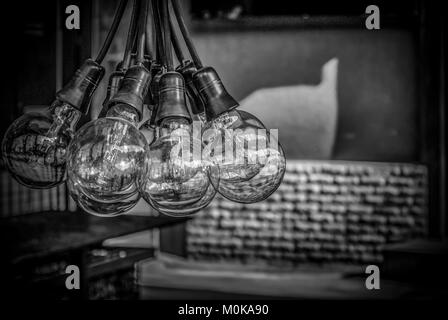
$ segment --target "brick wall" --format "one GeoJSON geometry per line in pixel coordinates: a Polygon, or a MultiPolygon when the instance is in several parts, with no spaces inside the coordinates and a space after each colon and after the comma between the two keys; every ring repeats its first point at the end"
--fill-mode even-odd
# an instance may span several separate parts
{"type": "Polygon", "coordinates": [[[349,162],[289,161],[283,183],[275,193],[266,201],[249,205],[235,203],[219,197],[205,210],[187,224],[187,253],[190,258],[211,260],[222,259],[244,261],[259,260],[276,264],[312,262],[373,263],[382,261],[381,247],[385,244],[426,235],[427,214],[426,203],[427,175],[425,166],[409,164],[349,162]]]}

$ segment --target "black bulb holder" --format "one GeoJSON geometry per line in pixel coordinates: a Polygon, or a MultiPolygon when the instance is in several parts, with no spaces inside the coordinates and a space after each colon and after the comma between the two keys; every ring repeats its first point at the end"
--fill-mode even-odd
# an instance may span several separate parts
{"type": "Polygon", "coordinates": [[[190,103],[191,108],[191,112],[195,115],[200,114],[204,112],[204,107],[202,101],[196,88],[193,82],[193,76],[197,71],[197,70],[192,61],[187,60],[182,62],[182,64],[177,67],[176,70],[178,72],[184,77],[187,93],[190,103]]]}
{"type": "Polygon", "coordinates": [[[158,85],[159,89],[159,102],[155,121],[158,126],[161,123],[163,119],[170,117],[178,117],[187,119],[191,122],[191,117],[186,106],[185,82],[181,74],[177,72],[171,71],[161,75],[158,85]]]}
{"type": "Polygon", "coordinates": [[[66,102],[86,115],[90,105],[91,98],[99,83],[103,78],[105,71],[104,67],[103,67],[92,59],[87,59],[71,79],[61,90],[56,93],[56,98],[61,101],[66,102]]]}
{"type": "Polygon", "coordinates": [[[109,109],[113,106],[117,104],[125,104],[131,106],[138,112],[140,120],[142,118],[144,101],[146,95],[148,91],[151,75],[147,68],[141,64],[135,65],[129,68],[126,72],[123,79],[121,81],[120,86],[116,94],[112,97],[107,105],[107,109],[109,109]]]}
{"type": "Polygon", "coordinates": [[[118,91],[120,87],[121,82],[123,79],[125,75],[125,71],[114,71],[110,76],[107,89],[107,94],[104,102],[103,105],[107,105],[109,101],[118,91]]]}
{"type": "Polygon", "coordinates": [[[101,118],[106,116],[108,109],[108,104],[110,100],[115,94],[118,90],[121,82],[124,77],[125,73],[125,71],[121,69],[120,63],[117,67],[116,71],[115,71],[110,75],[105,99],[103,103],[103,107],[100,112],[98,117],[101,118]]]}
{"type": "Polygon", "coordinates": [[[205,106],[205,110],[207,121],[213,120],[221,114],[231,110],[239,106],[239,103],[228,93],[215,69],[211,67],[203,67],[193,74],[193,83],[204,106],[205,106]]]}

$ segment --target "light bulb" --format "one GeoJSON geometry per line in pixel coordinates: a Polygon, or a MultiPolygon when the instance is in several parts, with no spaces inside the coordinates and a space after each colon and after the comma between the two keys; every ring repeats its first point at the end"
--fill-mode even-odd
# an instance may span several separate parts
{"type": "Polygon", "coordinates": [[[74,127],[78,120],[81,114],[79,111],[67,104],[57,100],[50,109],[43,113],[34,112],[25,114],[13,122],[5,134],[2,146],[3,158],[9,170],[18,182],[29,187],[36,188],[49,188],[55,186],[64,181],[66,168],[65,156],[67,147],[74,133],[74,127]]]}
{"type": "Polygon", "coordinates": [[[219,186],[215,186],[220,194],[232,201],[247,203],[257,202],[265,199],[277,189],[283,178],[286,162],[283,150],[276,137],[272,137],[260,120],[248,112],[237,110],[238,104],[227,92],[215,70],[208,66],[197,71],[193,76],[193,80],[199,95],[204,104],[207,118],[207,122],[203,130],[204,156],[218,167],[219,180],[215,177],[211,181],[219,181],[219,186]]]}
{"type": "Polygon", "coordinates": [[[141,112],[143,105],[143,98],[146,94],[149,83],[149,72],[142,65],[129,68],[116,95],[109,102],[110,106],[105,118],[100,118],[85,125],[76,133],[68,149],[68,163],[69,189],[73,198],[77,200],[78,204],[89,213],[95,212],[94,209],[99,204],[109,204],[106,209],[101,206],[96,212],[99,216],[102,210],[106,210],[108,215],[113,215],[124,213],[124,208],[128,210],[137,203],[139,198],[138,194],[137,179],[141,174],[147,149],[146,139],[137,127],[141,117],[141,112]]]}
{"type": "MultiPolygon", "coordinates": [[[[275,192],[281,183],[286,169],[286,162],[283,149],[279,143],[278,143],[277,147],[264,149],[265,155],[265,160],[262,167],[258,173],[250,179],[243,181],[235,182],[221,178],[218,185],[214,186],[218,189],[219,193],[229,200],[242,203],[252,203],[261,201],[267,199],[271,194],[275,192]]],[[[215,177],[212,182],[217,180],[215,177]]]]}
{"type": "MultiPolygon", "coordinates": [[[[219,180],[212,184],[210,180],[212,167],[207,162],[202,161],[201,148],[201,139],[193,135],[191,120],[185,105],[184,81],[181,75],[174,72],[168,72],[160,78],[160,88],[159,105],[156,120],[157,125],[155,141],[149,147],[147,154],[144,171],[139,183],[141,196],[154,208],[161,213],[172,216],[186,216],[195,213],[208,205],[215,196],[216,191],[213,185],[219,185],[219,180]]],[[[218,174],[212,175],[219,178],[218,174]]]]}
{"type": "Polygon", "coordinates": [[[113,217],[124,214],[134,207],[141,197],[138,191],[128,190],[128,193],[120,196],[114,195],[110,200],[104,201],[93,199],[87,195],[82,191],[82,187],[68,177],[67,184],[70,194],[81,209],[90,214],[102,217],[113,217]]]}
{"type": "Polygon", "coordinates": [[[136,127],[136,122],[132,122],[130,115],[133,111],[132,107],[125,105],[118,105],[111,108],[107,114],[106,118],[101,118],[84,125],[76,134],[69,147],[68,158],[68,173],[75,185],[79,186],[83,193],[92,198],[100,201],[108,200],[117,196],[127,195],[135,191],[136,180],[143,165],[147,143],[144,136],[136,127]],[[117,116],[121,111],[121,117],[117,116]]]}
{"type": "Polygon", "coordinates": [[[2,142],[2,153],[5,164],[12,175],[19,183],[31,188],[52,188],[65,180],[66,172],[66,151],[74,133],[76,125],[82,113],[87,113],[91,97],[99,82],[104,74],[104,69],[94,61],[89,59],[83,65],[67,85],[56,94],[57,100],[43,113],[32,112],[25,114],[13,122],[6,132],[2,142]]]}
{"type": "Polygon", "coordinates": [[[250,113],[233,109],[228,112],[224,112],[214,119],[206,123],[203,130],[204,156],[208,158],[213,162],[219,166],[220,180],[235,183],[246,181],[258,174],[264,165],[263,161],[268,145],[268,135],[262,123],[250,113]]]}
{"type": "Polygon", "coordinates": [[[208,166],[206,162],[202,161],[200,153],[201,143],[200,139],[196,139],[192,136],[191,127],[188,120],[180,118],[169,118],[162,121],[157,130],[156,141],[150,145],[146,159],[145,168],[140,185],[140,192],[145,200],[158,211],[166,215],[179,216],[191,215],[209,204],[217,193],[213,185],[219,185],[219,180],[212,184],[210,180],[212,177],[220,179],[218,174],[211,175],[212,167],[208,166]],[[199,147],[199,152],[195,153],[195,148],[199,147]]]}

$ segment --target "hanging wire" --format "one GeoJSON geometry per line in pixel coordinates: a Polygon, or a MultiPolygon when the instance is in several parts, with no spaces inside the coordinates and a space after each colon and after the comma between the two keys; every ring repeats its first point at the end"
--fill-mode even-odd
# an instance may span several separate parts
{"type": "Polygon", "coordinates": [[[166,0],[159,0],[162,2],[160,10],[161,9],[163,25],[164,40],[165,50],[165,57],[167,69],[169,71],[173,71],[174,69],[172,56],[171,35],[170,24],[168,1],[166,0]]]}
{"type": "Polygon", "coordinates": [[[199,69],[203,67],[203,65],[195,48],[188,30],[182,16],[179,1],[177,0],[171,0],[176,19],[187,47],[193,61],[196,67],[199,69]]]}
{"type": "Polygon", "coordinates": [[[124,13],[128,0],[121,0],[115,13],[114,18],[108,33],[102,47],[99,52],[95,60],[98,64],[101,64],[105,57],[110,47],[124,13]]]}
{"type": "Polygon", "coordinates": [[[161,19],[159,9],[159,4],[157,0],[153,0],[152,2],[153,8],[153,13],[155,32],[156,48],[157,58],[157,62],[161,64],[161,65],[165,64],[165,60],[164,57],[165,55],[164,50],[163,37],[161,23],[161,19]]]}
{"type": "Polygon", "coordinates": [[[146,39],[145,32],[146,34],[147,17],[148,1],[146,0],[142,0],[141,3],[139,19],[139,24],[137,50],[136,62],[139,63],[143,63],[145,58],[144,56],[145,52],[145,43],[146,39]]]}
{"type": "Polygon", "coordinates": [[[173,46],[176,57],[179,63],[182,63],[185,59],[185,58],[182,51],[179,40],[177,37],[172,19],[171,20],[171,16],[169,20],[170,25],[170,29],[172,46],[173,46]]]}
{"type": "Polygon", "coordinates": [[[135,45],[136,35],[136,31],[138,23],[138,18],[137,16],[138,10],[140,6],[141,0],[134,0],[131,18],[130,24],[127,37],[124,54],[123,59],[123,67],[124,69],[128,69],[130,67],[132,55],[132,52],[135,45]]]}
{"type": "Polygon", "coordinates": [[[146,29],[145,33],[146,41],[145,40],[146,47],[146,53],[149,57],[150,61],[154,59],[154,54],[153,50],[154,46],[154,42],[155,34],[153,26],[154,24],[154,17],[152,7],[152,0],[147,0],[148,4],[147,3],[147,8],[146,29]]]}

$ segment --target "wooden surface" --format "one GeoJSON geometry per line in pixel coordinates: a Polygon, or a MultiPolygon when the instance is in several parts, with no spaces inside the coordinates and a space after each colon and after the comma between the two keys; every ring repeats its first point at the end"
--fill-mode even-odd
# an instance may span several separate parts
{"type": "Polygon", "coordinates": [[[106,239],[144,230],[164,226],[184,221],[186,219],[161,217],[124,216],[109,218],[101,218],[82,213],[73,213],[49,212],[1,219],[0,224],[0,248],[2,252],[2,262],[8,261],[13,263],[17,263],[24,259],[41,257],[69,250],[73,250],[92,245],[100,244],[106,239]]]}
{"type": "MultiPolygon", "coordinates": [[[[381,281],[381,290],[366,290],[365,285],[365,275],[354,276],[342,268],[318,268],[281,268],[223,263],[212,263],[189,261],[176,257],[164,255],[159,255],[157,259],[150,259],[141,262],[136,265],[137,282],[141,299],[190,299],[236,297],[319,299],[388,299],[408,297],[414,294],[415,289],[411,286],[390,281],[381,281]]],[[[361,267],[356,267],[361,271],[361,267]]]]}

